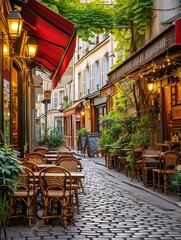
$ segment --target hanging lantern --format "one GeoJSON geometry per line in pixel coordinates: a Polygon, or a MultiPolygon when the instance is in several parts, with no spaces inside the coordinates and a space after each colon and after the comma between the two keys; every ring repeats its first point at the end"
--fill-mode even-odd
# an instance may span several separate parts
{"type": "Polygon", "coordinates": [[[21,34],[22,27],[23,23],[23,20],[20,13],[17,10],[15,6],[14,6],[12,11],[10,12],[6,18],[7,19],[9,32],[10,37],[15,38],[19,37],[21,34]]]}

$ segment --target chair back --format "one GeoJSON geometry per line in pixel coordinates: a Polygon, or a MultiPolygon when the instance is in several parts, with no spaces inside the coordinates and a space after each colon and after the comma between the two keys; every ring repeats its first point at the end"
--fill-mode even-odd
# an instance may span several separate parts
{"type": "Polygon", "coordinates": [[[70,172],[63,168],[59,166],[54,166],[50,167],[46,167],[40,171],[39,176],[39,181],[41,190],[43,194],[48,194],[49,191],[55,191],[59,190],[64,192],[65,191],[66,191],[67,180],[69,179],[68,184],[68,190],[72,191],[71,190],[72,178],[70,172]]]}
{"type": "Polygon", "coordinates": [[[133,147],[132,152],[133,156],[133,160],[136,161],[141,160],[142,159],[142,155],[144,148],[140,146],[135,146],[137,147],[133,147]]]}
{"type": "Polygon", "coordinates": [[[177,163],[179,156],[179,154],[175,151],[168,151],[164,152],[161,156],[160,161],[160,165],[164,171],[171,169],[174,169],[177,163]]]}
{"type": "Polygon", "coordinates": [[[65,155],[58,155],[56,161],[57,163],[60,159],[64,159],[66,158],[69,159],[67,158],[72,159],[76,159],[73,155],[69,155],[63,154],[65,155]]]}
{"type": "Polygon", "coordinates": [[[46,159],[36,155],[37,154],[33,155],[33,154],[28,156],[23,160],[25,161],[29,161],[34,163],[38,165],[39,164],[46,164],[47,163],[46,159]]]}
{"type": "Polygon", "coordinates": [[[34,163],[30,161],[26,161],[22,162],[22,164],[23,166],[28,168],[32,170],[34,172],[39,172],[39,167],[34,163]]]}
{"type": "Polygon", "coordinates": [[[37,147],[32,151],[35,152],[39,152],[45,154],[49,153],[49,149],[45,147],[37,147]]]}
{"type": "Polygon", "coordinates": [[[17,184],[17,190],[15,190],[19,192],[23,191],[27,191],[27,193],[31,191],[33,191],[35,194],[35,176],[32,170],[31,169],[24,166],[23,171],[20,175],[19,178],[19,180],[17,184]]]}
{"type": "Polygon", "coordinates": [[[64,168],[70,172],[73,172],[82,171],[82,165],[80,161],[76,159],[70,158],[63,158],[65,159],[61,159],[58,161],[56,163],[57,166],[60,166],[64,168]]]}
{"type": "Polygon", "coordinates": [[[40,157],[44,159],[47,164],[47,158],[43,153],[37,152],[32,152],[28,154],[28,156],[27,154],[25,158],[30,157],[40,157]]]}

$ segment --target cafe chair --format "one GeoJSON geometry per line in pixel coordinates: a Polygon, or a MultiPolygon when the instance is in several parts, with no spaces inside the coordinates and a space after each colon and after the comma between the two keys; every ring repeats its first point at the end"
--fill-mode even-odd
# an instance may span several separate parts
{"type": "Polygon", "coordinates": [[[148,187],[148,185],[152,185],[153,184],[152,169],[158,168],[157,167],[157,163],[161,152],[156,149],[152,148],[148,148],[144,150],[142,154],[142,162],[143,166],[142,167],[143,183],[145,187],[148,187]],[[146,157],[144,157],[144,155],[149,155],[146,157]],[[152,156],[156,155],[155,156],[155,157],[152,156]],[[150,158],[149,156],[150,154],[150,158]]]}
{"type": "Polygon", "coordinates": [[[70,172],[63,168],[59,166],[53,166],[51,167],[47,167],[41,170],[39,174],[39,180],[43,201],[43,214],[40,222],[39,227],[43,226],[46,222],[47,220],[54,219],[62,219],[64,228],[68,227],[67,226],[67,222],[74,222],[74,208],[73,199],[74,191],[72,188],[72,178],[70,172]]]}
{"type": "Polygon", "coordinates": [[[26,157],[33,156],[37,156],[42,158],[46,161],[44,162],[47,162],[47,156],[46,158],[45,154],[38,152],[32,152],[28,154],[27,153],[26,157]]]}
{"type": "Polygon", "coordinates": [[[153,178],[153,190],[155,190],[156,185],[157,187],[159,192],[162,187],[164,192],[166,195],[169,184],[169,176],[174,174],[174,170],[178,160],[179,156],[179,154],[175,151],[166,151],[160,156],[158,164],[159,164],[159,168],[158,169],[154,169],[152,170],[153,178]]]}
{"type": "Polygon", "coordinates": [[[13,194],[11,197],[10,202],[10,208],[8,220],[8,223],[11,218],[26,217],[28,220],[28,224],[30,228],[32,225],[32,219],[34,224],[36,223],[36,195],[35,178],[34,174],[32,170],[26,167],[24,167],[24,171],[23,172],[20,176],[19,181],[17,185],[17,189],[13,194]]]}
{"type": "Polygon", "coordinates": [[[43,157],[38,156],[36,152],[35,154],[29,154],[29,155],[25,157],[24,161],[28,161],[32,162],[37,165],[40,164],[46,164],[47,163],[47,159],[43,157]]]}
{"type": "Polygon", "coordinates": [[[36,147],[33,151],[34,152],[39,152],[45,154],[47,154],[51,151],[46,147],[41,146],[39,147],[40,146],[36,147]]]}
{"type": "Polygon", "coordinates": [[[140,146],[135,146],[137,147],[133,147],[132,152],[132,164],[133,162],[131,169],[130,169],[132,180],[132,181],[136,178],[141,181],[142,179],[142,155],[144,148],[140,146]]]}
{"type": "MultiPolygon", "coordinates": [[[[72,172],[81,172],[82,170],[82,165],[80,161],[76,159],[71,159],[63,158],[65,159],[61,159],[55,164],[62,167],[66,169],[67,171],[72,172]]],[[[75,194],[75,201],[78,213],[80,211],[79,204],[79,199],[78,195],[79,185],[81,188],[83,193],[85,193],[84,190],[83,183],[82,185],[82,180],[78,178],[76,179],[74,179],[72,185],[73,190],[74,188],[75,194]]]]}
{"type": "Polygon", "coordinates": [[[39,172],[39,167],[33,162],[29,161],[25,161],[21,163],[23,164],[22,165],[30,169],[34,172],[39,172]]]}

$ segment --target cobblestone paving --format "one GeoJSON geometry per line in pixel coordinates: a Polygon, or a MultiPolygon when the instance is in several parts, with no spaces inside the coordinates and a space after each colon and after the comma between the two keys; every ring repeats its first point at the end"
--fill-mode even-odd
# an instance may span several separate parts
{"type": "Polygon", "coordinates": [[[61,225],[56,224],[54,225],[47,225],[39,229],[36,225],[31,228],[26,227],[25,222],[23,226],[17,223],[16,225],[10,226],[7,229],[8,240],[50,240],[54,239],[69,240],[94,240],[98,239],[107,240],[127,240],[131,239],[148,240],[169,240],[174,239],[181,240],[181,215],[164,211],[156,207],[137,198],[128,191],[123,190],[120,184],[113,182],[107,177],[105,172],[96,169],[96,165],[90,161],[83,160],[84,170],[85,175],[84,184],[86,192],[86,196],[80,195],[81,207],[80,205],[81,212],[75,214],[75,221],[74,225],[69,225],[65,231],[61,225]]]}

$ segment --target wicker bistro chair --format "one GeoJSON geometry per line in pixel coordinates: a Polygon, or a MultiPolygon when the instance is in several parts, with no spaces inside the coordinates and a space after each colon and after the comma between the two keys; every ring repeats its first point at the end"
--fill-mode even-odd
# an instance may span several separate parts
{"type": "Polygon", "coordinates": [[[143,183],[145,187],[148,187],[148,185],[153,184],[152,169],[153,169],[157,168],[158,160],[160,155],[160,151],[157,150],[153,148],[148,148],[144,150],[142,154],[142,169],[143,183]],[[145,155],[146,157],[143,156],[145,155]],[[149,156],[150,154],[150,158],[149,156]]]}
{"type": "Polygon", "coordinates": [[[51,167],[47,167],[41,170],[39,174],[39,181],[41,189],[43,201],[43,214],[40,223],[40,227],[44,225],[45,224],[47,219],[53,219],[51,218],[59,219],[63,219],[63,224],[65,229],[67,226],[67,221],[75,222],[74,221],[74,209],[73,198],[74,190],[72,190],[72,178],[70,172],[69,172],[65,169],[59,166],[53,166],[51,167]],[[67,184],[67,180],[68,178],[68,182],[67,184]]]}
{"type": "MultiPolygon", "coordinates": [[[[64,168],[70,172],[81,172],[82,170],[82,165],[80,161],[76,159],[64,158],[65,159],[61,159],[55,164],[64,168]]],[[[80,179],[74,179],[72,186],[72,187],[75,191],[75,201],[78,213],[80,211],[79,204],[78,192],[79,186],[82,188],[82,192],[84,193],[84,188],[82,182],[82,180],[80,179]]]]}
{"type": "Polygon", "coordinates": [[[34,157],[35,156],[43,158],[47,164],[47,158],[43,153],[37,152],[32,152],[28,154],[27,154],[25,158],[28,157],[33,156],[34,157]]]}
{"type": "Polygon", "coordinates": [[[29,161],[26,161],[22,162],[22,164],[23,166],[28,168],[32,170],[34,172],[39,172],[39,167],[33,162],[29,161]]]}
{"type": "Polygon", "coordinates": [[[137,147],[133,147],[132,152],[132,156],[133,166],[131,170],[132,180],[135,178],[139,179],[137,180],[142,180],[142,155],[144,148],[140,146],[135,146],[137,147]]]}
{"type": "Polygon", "coordinates": [[[41,147],[37,147],[32,151],[35,152],[39,152],[44,154],[48,154],[50,151],[47,147],[39,146],[41,147]]]}
{"type": "Polygon", "coordinates": [[[178,152],[174,151],[167,151],[162,154],[161,155],[159,159],[159,167],[158,169],[154,169],[152,170],[153,178],[153,189],[154,191],[156,186],[158,187],[158,191],[160,191],[160,188],[163,188],[164,193],[167,194],[167,190],[169,185],[169,175],[170,175],[174,174],[174,170],[176,165],[179,158],[179,156],[178,152]],[[157,176],[157,181],[156,178],[156,174],[157,176]]]}
{"type": "Polygon", "coordinates": [[[38,165],[39,164],[46,164],[47,162],[46,158],[39,156],[36,154],[32,154],[34,153],[30,154],[29,155],[25,157],[24,161],[29,161],[34,163],[38,165]]]}
{"type": "Polygon", "coordinates": [[[35,178],[34,174],[30,168],[24,167],[24,171],[23,172],[20,176],[19,181],[17,186],[17,190],[16,190],[11,198],[10,203],[10,211],[8,219],[8,221],[13,218],[21,217],[26,216],[28,220],[28,224],[30,228],[32,225],[32,218],[35,225],[36,221],[36,195],[35,178]]]}

